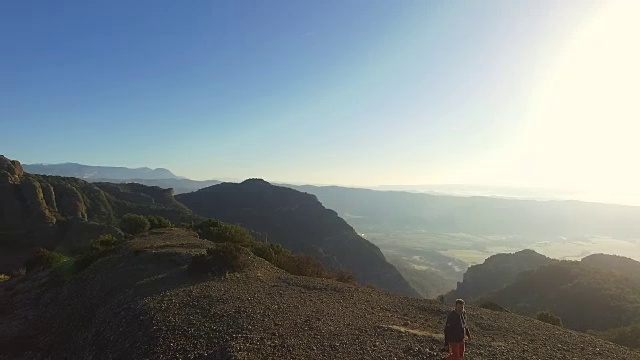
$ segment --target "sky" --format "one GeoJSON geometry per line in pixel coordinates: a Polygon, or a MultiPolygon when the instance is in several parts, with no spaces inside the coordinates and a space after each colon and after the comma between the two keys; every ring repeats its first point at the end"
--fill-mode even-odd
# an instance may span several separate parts
{"type": "Polygon", "coordinates": [[[611,189],[637,193],[640,120],[640,1],[422,1],[340,0],[198,1],[21,1],[0,2],[0,153],[24,163],[52,163],[73,162],[94,165],[165,168],[191,179],[241,178],[258,177],[274,181],[367,186],[386,184],[475,184],[559,188],[593,192],[611,189]]]}

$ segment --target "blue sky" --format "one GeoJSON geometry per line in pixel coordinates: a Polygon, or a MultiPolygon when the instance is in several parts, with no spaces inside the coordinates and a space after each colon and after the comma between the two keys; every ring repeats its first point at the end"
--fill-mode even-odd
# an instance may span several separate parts
{"type": "MultiPolygon", "coordinates": [[[[606,2],[558,1],[339,1],[153,1],[52,2],[14,1],[0,4],[0,121],[3,132],[0,153],[27,163],[74,162],[99,165],[166,167],[181,175],[196,179],[262,177],[270,180],[347,185],[469,183],[539,186],[562,186],[575,182],[575,177],[556,173],[560,165],[545,165],[564,147],[557,142],[553,155],[529,151],[544,139],[529,136],[529,131],[544,137],[549,128],[530,116],[548,110],[548,85],[567,50],[607,8],[606,2]],[[532,175],[552,172],[549,176],[532,175]]],[[[617,10],[622,14],[637,10],[630,1],[617,10]]],[[[591,171],[585,165],[581,177],[591,171]]]]}

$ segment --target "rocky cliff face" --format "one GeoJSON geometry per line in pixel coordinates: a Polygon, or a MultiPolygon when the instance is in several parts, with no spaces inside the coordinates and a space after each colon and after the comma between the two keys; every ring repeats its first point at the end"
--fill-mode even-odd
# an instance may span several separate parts
{"type": "Polygon", "coordinates": [[[45,198],[45,192],[50,202],[55,203],[51,193],[50,188],[46,185],[44,191],[39,182],[25,174],[19,162],[12,160],[0,155],[0,203],[0,222],[4,227],[23,228],[26,226],[46,224],[54,224],[56,220],[45,198]]]}
{"type": "Polygon", "coordinates": [[[120,235],[120,231],[113,226],[118,225],[118,219],[126,213],[135,213],[145,215],[160,215],[174,222],[189,221],[196,219],[186,207],[175,200],[171,189],[164,189],[136,184],[93,184],[76,178],[44,175],[37,175],[26,173],[19,162],[0,155],[0,251],[4,252],[0,260],[0,273],[19,267],[34,247],[42,247],[67,251],[83,247],[90,241],[102,234],[120,235]]]}
{"type": "Polygon", "coordinates": [[[353,272],[361,283],[370,283],[389,291],[414,296],[418,296],[415,291],[392,265],[386,261],[379,248],[361,237],[341,218],[332,210],[325,208],[315,196],[284,187],[274,186],[260,179],[251,179],[240,184],[226,183],[205,188],[193,193],[177,195],[177,199],[199,215],[219,219],[223,221],[244,226],[261,234],[265,241],[277,243],[294,252],[310,254],[322,260],[324,264],[334,269],[345,268],[353,272]]]}

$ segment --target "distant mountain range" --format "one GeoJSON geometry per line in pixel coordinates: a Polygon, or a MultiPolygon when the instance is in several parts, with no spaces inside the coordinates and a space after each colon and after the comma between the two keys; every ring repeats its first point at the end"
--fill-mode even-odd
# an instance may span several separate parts
{"type": "Polygon", "coordinates": [[[60,164],[23,164],[24,171],[34,174],[53,175],[60,176],[75,177],[89,181],[93,181],[103,179],[123,180],[132,179],[148,180],[153,179],[182,179],[166,169],[162,168],[153,169],[145,167],[141,168],[135,168],[100,166],[93,166],[74,163],[64,163],[60,164]]]}
{"type": "Polygon", "coordinates": [[[332,186],[321,187],[313,186],[297,186],[287,185],[295,189],[316,195],[324,205],[335,210],[350,221],[351,225],[362,231],[381,232],[389,232],[413,229],[436,233],[459,233],[491,235],[562,236],[573,236],[596,235],[640,239],[640,207],[572,201],[546,201],[503,199],[487,197],[463,197],[394,191],[380,191],[332,186]]]}
{"type": "Polygon", "coordinates": [[[94,179],[87,179],[87,181],[94,182],[128,183],[137,183],[149,186],[156,186],[167,189],[172,188],[175,194],[189,193],[206,187],[222,183],[222,181],[216,180],[205,180],[201,181],[182,178],[164,179],[146,179],[130,178],[124,179],[102,178],[98,178],[94,179]]]}
{"type": "MultiPolygon", "coordinates": [[[[315,195],[324,205],[336,211],[360,231],[364,229],[375,231],[393,231],[410,228],[442,233],[460,232],[473,234],[496,235],[506,234],[566,236],[595,235],[640,238],[640,228],[637,224],[640,217],[640,207],[563,200],[553,201],[520,200],[478,196],[466,197],[395,191],[382,191],[334,186],[319,186],[278,184],[315,195]]],[[[49,165],[24,165],[25,171],[40,174],[76,177],[95,182],[135,182],[147,185],[173,189],[175,194],[192,192],[222,182],[218,180],[197,181],[178,177],[166,169],[135,169],[68,164],[49,165]]]]}
{"type": "MultiPolygon", "coordinates": [[[[455,255],[451,251],[475,252],[489,256],[495,253],[491,246],[497,245],[514,251],[532,246],[537,242],[588,242],[591,236],[633,241],[640,238],[640,207],[562,200],[526,200],[499,198],[496,194],[505,192],[505,187],[496,187],[483,196],[466,196],[482,190],[476,187],[462,185],[422,187],[380,187],[376,190],[346,187],[278,184],[314,195],[324,206],[333,210],[360,234],[376,244],[388,258],[423,296],[431,297],[454,288],[466,266],[455,263],[462,260],[470,264],[476,263],[455,255]],[[465,240],[465,234],[474,234],[474,240],[465,240]],[[448,192],[454,192],[465,196],[443,195],[448,192]],[[443,234],[437,242],[432,234],[443,234]],[[420,193],[430,189],[433,193],[420,193]]],[[[98,172],[101,167],[82,166],[82,174],[103,174],[85,179],[92,182],[135,183],[172,189],[176,195],[190,193],[222,182],[218,180],[197,181],[175,176],[171,178],[136,178],[138,169],[129,169],[125,174],[121,168],[117,168],[120,178],[114,178],[112,173],[98,172]]],[[[42,173],[54,173],[64,176],[76,176],[72,166],[61,164],[26,168],[42,173]]],[[[593,252],[586,247],[579,251],[582,257],[593,252]]],[[[523,194],[533,198],[537,194],[523,194]]],[[[628,255],[637,258],[637,253],[628,255]]],[[[517,191],[507,187],[507,191],[517,191]]]]}
{"type": "Polygon", "coordinates": [[[419,193],[424,193],[436,195],[447,195],[471,197],[472,196],[481,196],[508,199],[533,200],[574,200],[612,204],[616,204],[636,206],[640,206],[640,192],[630,193],[626,191],[621,192],[616,189],[612,189],[596,191],[585,191],[561,189],[503,186],[476,185],[460,184],[437,184],[433,185],[384,185],[370,188],[375,190],[390,191],[403,191],[419,193]]]}

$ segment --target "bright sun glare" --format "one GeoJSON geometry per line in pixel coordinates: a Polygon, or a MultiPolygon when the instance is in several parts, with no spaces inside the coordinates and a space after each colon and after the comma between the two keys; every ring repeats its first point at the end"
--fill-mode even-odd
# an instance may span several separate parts
{"type": "Polygon", "coordinates": [[[578,190],[603,191],[635,191],[640,181],[640,169],[637,158],[640,153],[640,57],[640,3],[628,1],[609,4],[579,30],[560,55],[546,78],[541,81],[533,96],[531,117],[515,161],[530,168],[523,173],[531,175],[537,183],[559,185],[578,190]]]}

